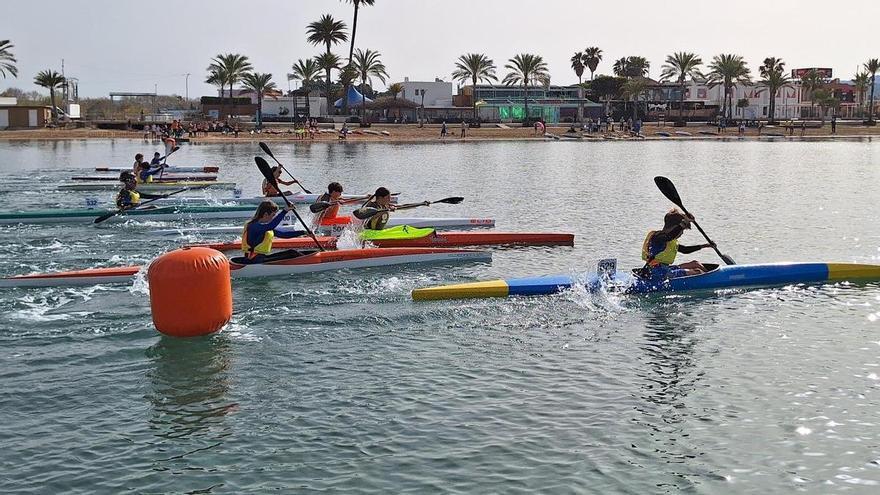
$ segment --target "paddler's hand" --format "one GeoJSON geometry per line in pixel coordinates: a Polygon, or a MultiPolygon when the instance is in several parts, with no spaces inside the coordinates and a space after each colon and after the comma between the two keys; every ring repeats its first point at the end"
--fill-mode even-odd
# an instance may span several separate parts
{"type": "Polygon", "coordinates": [[[713,241],[708,242],[710,243],[704,244],[704,248],[713,248],[713,249],[717,247],[716,243],[713,241]]]}
{"type": "Polygon", "coordinates": [[[429,201],[423,201],[422,204],[424,206],[428,206],[432,203],[429,201]]]}
{"type": "Polygon", "coordinates": [[[293,210],[293,205],[288,205],[283,208],[284,211],[289,212],[293,210]]]}

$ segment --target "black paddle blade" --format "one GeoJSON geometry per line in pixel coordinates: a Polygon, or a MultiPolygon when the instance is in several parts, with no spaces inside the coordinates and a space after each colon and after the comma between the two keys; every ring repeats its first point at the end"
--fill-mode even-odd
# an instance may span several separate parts
{"type": "Polygon", "coordinates": [[[259,156],[255,156],[255,162],[258,168],[265,179],[277,189],[278,189],[278,184],[271,167],[266,160],[259,156]]]}
{"type": "Polygon", "coordinates": [[[433,203],[457,204],[459,204],[466,198],[462,197],[448,197],[450,198],[446,198],[436,201],[431,202],[433,203]]]}
{"type": "Polygon", "coordinates": [[[309,208],[312,213],[318,213],[327,209],[334,205],[328,202],[317,202],[310,205],[309,208]]]}
{"type": "Polygon", "coordinates": [[[373,208],[360,208],[351,213],[353,216],[360,220],[366,220],[380,213],[387,211],[388,210],[381,210],[373,208]]]}
{"type": "Polygon", "coordinates": [[[681,199],[675,186],[670,179],[662,176],[656,176],[654,181],[658,188],[664,196],[679,207],[683,208],[681,199]]]}
{"type": "Polygon", "coordinates": [[[265,142],[258,142],[259,146],[265,153],[274,158],[274,156],[272,152],[268,146],[265,142]]]}
{"type": "Polygon", "coordinates": [[[730,257],[729,256],[724,254],[720,254],[721,259],[728,265],[734,265],[736,264],[734,260],[730,257]]]}

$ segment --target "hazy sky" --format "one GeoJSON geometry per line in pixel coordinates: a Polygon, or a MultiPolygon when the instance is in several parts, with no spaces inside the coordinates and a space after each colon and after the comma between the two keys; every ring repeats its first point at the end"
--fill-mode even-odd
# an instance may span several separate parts
{"type": "MultiPolygon", "coordinates": [[[[613,60],[626,55],[641,55],[651,61],[651,75],[657,77],[666,56],[675,51],[696,51],[706,62],[719,53],[742,54],[753,69],[767,56],[783,57],[789,67],[832,67],[836,77],[851,78],[858,66],[870,57],[880,57],[880,47],[869,20],[880,15],[880,1],[856,0],[838,3],[821,0],[739,0],[735,2],[676,2],[633,0],[618,2],[578,0],[376,0],[375,5],[360,10],[356,46],[380,51],[393,83],[407,76],[412,80],[450,79],[456,57],[467,52],[483,52],[495,61],[500,79],[505,61],[518,52],[540,53],[548,63],[553,84],[567,84],[578,81],[568,62],[573,52],[594,45],[604,50],[604,60],[596,73],[610,73],[613,60]]],[[[216,94],[216,88],[204,83],[208,62],[217,53],[236,52],[249,56],[257,71],[273,73],[277,86],[287,90],[286,75],[295,59],[311,57],[323,50],[306,43],[305,26],[327,12],[351,26],[352,7],[338,0],[78,0],[3,0],[0,39],[11,39],[18,62],[19,78],[0,79],[0,90],[13,86],[32,91],[34,74],[46,67],[61,71],[61,58],[65,60],[65,74],[79,78],[81,96],[105,96],[111,91],[152,91],[156,83],[159,93],[184,95],[187,71],[190,97],[216,94]]],[[[347,57],[347,46],[338,45],[336,53],[347,57]]]]}

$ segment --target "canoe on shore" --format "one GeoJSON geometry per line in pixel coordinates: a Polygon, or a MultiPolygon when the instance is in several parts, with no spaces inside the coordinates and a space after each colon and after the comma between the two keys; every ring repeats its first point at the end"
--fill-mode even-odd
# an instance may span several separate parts
{"type": "Polygon", "coordinates": [[[570,288],[579,282],[592,291],[602,289],[629,294],[637,294],[661,292],[677,292],[724,289],[729,288],[759,288],[801,284],[837,282],[869,282],[880,281],[880,265],[841,263],[775,263],[771,264],[733,265],[728,266],[706,265],[712,269],[704,274],[661,280],[643,279],[628,271],[618,271],[609,277],[600,276],[595,273],[588,275],[579,281],[571,275],[561,275],[486,281],[415,289],[412,293],[413,300],[432,300],[544,295],[557,293],[570,288]]]}

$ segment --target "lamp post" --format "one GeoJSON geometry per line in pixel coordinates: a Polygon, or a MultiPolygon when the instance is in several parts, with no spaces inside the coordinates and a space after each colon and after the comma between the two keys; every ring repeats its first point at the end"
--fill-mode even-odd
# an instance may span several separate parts
{"type": "Polygon", "coordinates": [[[185,79],[185,98],[187,101],[187,103],[189,103],[188,92],[188,79],[191,74],[190,73],[186,73],[185,75],[184,73],[185,79]]]}
{"type": "Polygon", "coordinates": [[[420,127],[422,124],[422,120],[424,117],[424,105],[425,89],[415,89],[416,95],[421,95],[420,114],[419,119],[420,127]]]}

